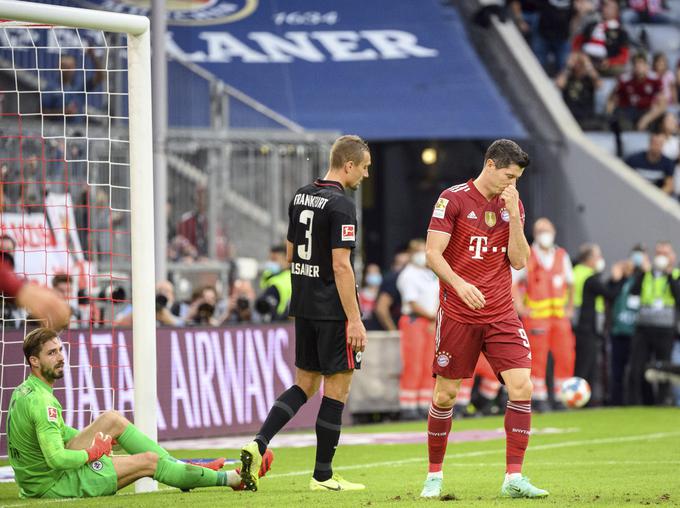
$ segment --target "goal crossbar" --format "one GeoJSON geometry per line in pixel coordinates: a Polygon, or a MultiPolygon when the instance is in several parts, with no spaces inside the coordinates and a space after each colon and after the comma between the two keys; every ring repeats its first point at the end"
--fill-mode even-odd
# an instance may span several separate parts
{"type": "Polygon", "coordinates": [[[0,0],[0,14],[3,18],[30,23],[35,23],[114,32],[122,32],[137,36],[149,31],[150,25],[149,19],[143,16],[94,10],[10,0],[0,0]]]}

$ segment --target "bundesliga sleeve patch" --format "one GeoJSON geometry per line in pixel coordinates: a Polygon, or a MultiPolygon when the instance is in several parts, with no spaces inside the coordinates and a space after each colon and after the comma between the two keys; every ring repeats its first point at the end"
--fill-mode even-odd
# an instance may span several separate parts
{"type": "Polygon", "coordinates": [[[58,413],[56,408],[52,407],[47,407],[47,417],[48,421],[53,422],[57,422],[58,417],[58,413]]]}
{"type": "Polygon", "coordinates": [[[341,238],[342,241],[355,241],[355,226],[353,225],[342,225],[342,229],[341,238]]]}
{"type": "Polygon", "coordinates": [[[433,212],[432,217],[437,218],[444,219],[446,210],[449,200],[444,198],[439,198],[435,205],[433,212]]]}

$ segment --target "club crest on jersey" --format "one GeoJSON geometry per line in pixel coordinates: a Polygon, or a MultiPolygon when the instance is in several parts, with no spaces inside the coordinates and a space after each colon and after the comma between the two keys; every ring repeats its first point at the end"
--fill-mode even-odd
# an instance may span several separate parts
{"type": "Polygon", "coordinates": [[[48,421],[52,422],[56,422],[58,418],[58,412],[56,408],[47,406],[47,417],[48,421]]]}
{"type": "Polygon", "coordinates": [[[342,225],[342,229],[341,240],[344,241],[355,241],[355,226],[353,225],[342,225]]]}
{"type": "Polygon", "coordinates": [[[98,460],[96,460],[90,463],[90,465],[91,469],[96,472],[101,471],[103,468],[104,467],[102,462],[98,460]]]}
{"type": "Polygon", "coordinates": [[[510,218],[510,216],[508,211],[506,208],[502,208],[500,213],[501,219],[506,222],[509,222],[510,218]]]}
{"type": "Polygon", "coordinates": [[[496,221],[497,221],[495,212],[491,211],[485,211],[484,217],[485,223],[488,227],[492,227],[496,225],[496,221]]]}
{"type": "Polygon", "coordinates": [[[439,218],[441,219],[445,217],[446,210],[449,200],[444,198],[439,198],[435,205],[432,216],[435,218],[439,218]]]}
{"type": "Polygon", "coordinates": [[[451,359],[451,355],[447,352],[440,352],[437,356],[436,360],[439,367],[445,367],[449,365],[451,359]]]}

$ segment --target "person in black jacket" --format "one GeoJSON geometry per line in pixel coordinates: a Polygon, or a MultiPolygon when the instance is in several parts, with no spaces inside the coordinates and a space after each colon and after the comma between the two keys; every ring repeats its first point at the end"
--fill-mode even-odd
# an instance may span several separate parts
{"type": "Polygon", "coordinates": [[[613,265],[610,279],[605,281],[602,276],[605,266],[600,247],[596,244],[586,244],[580,248],[579,264],[590,268],[594,271],[585,281],[583,285],[580,312],[575,328],[576,344],[576,353],[574,375],[586,379],[593,388],[593,402],[601,401],[602,395],[594,387],[601,377],[598,371],[598,360],[603,344],[602,327],[598,325],[598,310],[601,315],[604,309],[598,309],[596,303],[599,296],[611,302],[619,292],[623,282],[624,266],[620,262],[613,265]]]}
{"type": "Polygon", "coordinates": [[[635,404],[666,403],[669,393],[669,384],[660,383],[656,394],[652,393],[651,386],[643,381],[646,365],[653,360],[657,362],[670,362],[676,332],[677,317],[680,306],[680,269],[676,268],[676,255],[670,241],[661,241],[656,244],[654,257],[650,266],[645,266],[643,271],[639,273],[631,289],[631,294],[640,296],[640,305],[636,331],[631,342],[630,382],[631,402],[635,404]]]}

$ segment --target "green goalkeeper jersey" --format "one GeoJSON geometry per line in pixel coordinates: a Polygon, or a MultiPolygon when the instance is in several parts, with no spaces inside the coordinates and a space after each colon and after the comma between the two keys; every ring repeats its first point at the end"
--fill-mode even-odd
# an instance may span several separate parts
{"type": "Polygon", "coordinates": [[[31,375],[18,387],[14,390],[10,403],[7,422],[8,448],[10,463],[14,471],[16,481],[20,488],[20,497],[41,497],[67,470],[76,469],[87,463],[88,455],[85,450],[67,450],[64,445],[79,432],[75,429],[64,424],[62,416],[62,407],[53,394],[52,388],[36,376],[31,375]]]}

